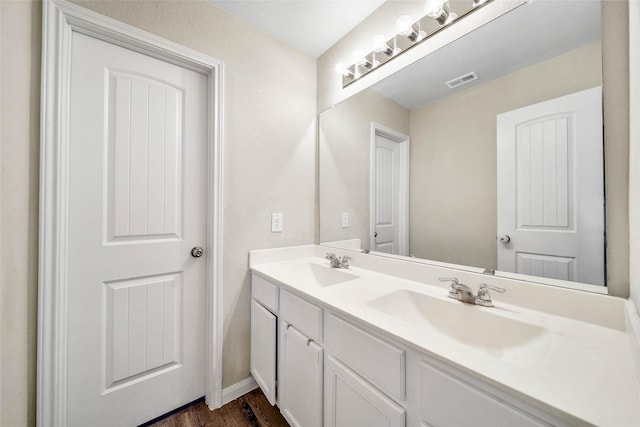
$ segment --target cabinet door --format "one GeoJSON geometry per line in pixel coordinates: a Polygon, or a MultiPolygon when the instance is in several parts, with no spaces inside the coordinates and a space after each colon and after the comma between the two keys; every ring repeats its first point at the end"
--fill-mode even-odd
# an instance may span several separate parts
{"type": "Polygon", "coordinates": [[[251,373],[258,384],[271,404],[275,406],[276,402],[277,336],[277,317],[261,305],[252,299],[251,304],[251,373]]]}
{"type": "Polygon", "coordinates": [[[510,404],[479,389],[473,385],[424,361],[420,365],[420,408],[422,417],[429,425],[459,427],[468,426],[517,427],[541,427],[550,424],[510,404]]]}
{"type": "Polygon", "coordinates": [[[280,371],[278,404],[285,419],[294,427],[320,427],[322,423],[322,377],[323,351],[321,347],[287,323],[280,321],[281,334],[280,349],[280,371]]]}
{"type": "Polygon", "coordinates": [[[329,356],[325,365],[325,417],[327,426],[336,427],[403,427],[405,423],[405,410],[389,398],[334,358],[329,356]]]}

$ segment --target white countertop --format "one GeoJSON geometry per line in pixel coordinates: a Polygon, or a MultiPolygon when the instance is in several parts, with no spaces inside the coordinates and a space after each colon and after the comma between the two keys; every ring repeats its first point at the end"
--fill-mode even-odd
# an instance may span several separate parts
{"type": "MultiPolygon", "coordinates": [[[[327,307],[350,316],[411,347],[441,359],[493,385],[570,423],[618,426],[640,426],[640,406],[638,330],[638,317],[631,302],[619,298],[521,282],[473,273],[349,252],[352,264],[348,272],[359,277],[342,283],[324,287],[303,279],[295,271],[296,264],[311,263],[326,268],[329,262],[323,259],[323,253],[337,250],[315,245],[251,252],[251,270],[261,276],[327,307]],[[448,285],[437,282],[437,276],[457,277],[476,291],[478,283],[483,282],[507,288],[507,294],[491,293],[496,306],[491,308],[469,305],[453,307],[457,322],[464,324],[466,316],[483,315],[470,310],[489,311],[492,321],[531,325],[534,338],[513,347],[503,348],[484,348],[469,341],[457,340],[433,326],[415,323],[408,313],[399,317],[380,310],[377,300],[395,292],[399,299],[425,295],[445,308],[449,304],[464,304],[447,297],[448,285]],[[545,331],[538,336],[536,331],[545,331]]],[[[491,338],[492,330],[478,330],[477,335],[491,338]]],[[[468,327],[472,332],[475,325],[471,321],[468,327]]]]}

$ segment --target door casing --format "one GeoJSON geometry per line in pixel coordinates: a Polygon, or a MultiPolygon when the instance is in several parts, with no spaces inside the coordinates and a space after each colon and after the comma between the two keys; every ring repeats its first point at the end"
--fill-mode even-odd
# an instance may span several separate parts
{"type": "Polygon", "coordinates": [[[66,371],[67,356],[66,315],[68,261],[67,246],[69,197],[68,172],[69,99],[71,46],[71,35],[74,31],[208,75],[207,97],[208,111],[207,222],[206,243],[208,251],[206,281],[207,294],[206,309],[206,382],[205,397],[210,410],[222,406],[222,272],[223,128],[223,62],[216,59],[81,7],[64,0],[48,0],[43,2],[42,82],[41,99],[41,138],[38,288],[37,426],[65,426],[67,402],[66,371]]]}

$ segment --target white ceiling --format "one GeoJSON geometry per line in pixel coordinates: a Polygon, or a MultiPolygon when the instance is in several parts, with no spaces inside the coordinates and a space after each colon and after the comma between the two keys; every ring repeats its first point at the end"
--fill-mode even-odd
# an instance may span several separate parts
{"type": "Polygon", "coordinates": [[[297,49],[317,58],[350,31],[366,17],[379,7],[386,0],[228,0],[209,0],[213,4],[255,27],[297,49]]]}

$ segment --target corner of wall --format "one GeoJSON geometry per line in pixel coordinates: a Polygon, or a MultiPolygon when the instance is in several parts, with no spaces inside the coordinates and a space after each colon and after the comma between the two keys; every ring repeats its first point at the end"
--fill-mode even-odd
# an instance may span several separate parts
{"type": "Polygon", "coordinates": [[[602,1],[602,18],[603,84],[605,159],[606,180],[605,184],[607,245],[606,255],[607,263],[607,284],[610,294],[625,298],[629,296],[629,184],[629,29],[629,3],[625,1],[602,1]]]}
{"type": "Polygon", "coordinates": [[[630,264],[630,299],[635,303],[636,311],[640,314],[640,261],[640,212],[640,2],[630,0],[629,5],[629,111],[630,118],[629,125],[629,144],[630,148],[629,163],[630,186],[629,191],[630,264]]]}

